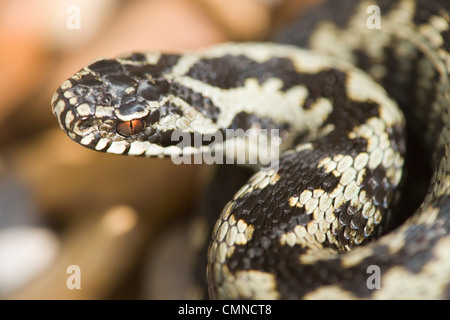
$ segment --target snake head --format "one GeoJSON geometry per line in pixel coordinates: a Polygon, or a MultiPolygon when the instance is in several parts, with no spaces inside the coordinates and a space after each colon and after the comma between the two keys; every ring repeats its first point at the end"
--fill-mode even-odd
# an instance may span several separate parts
{"type": "Polygon", "coordinates": [[[165,118],[165,123],[172,122],[167,119],[177,114],[167,97],[171,86],[171,80],[165,77],[164,71],[178,59],[178,55],[163,55],[156,53],[140,54],[136,53],[117,59],[99,59],[93,62],[62,83],[52,98],[52,109],[62,128],[70,138],[84,146],[99,151],[120,154],[162,156],[170,142],[170,136],[173,131],[167,125],[161,126],[159,122],[161,118],[165,118]]]}

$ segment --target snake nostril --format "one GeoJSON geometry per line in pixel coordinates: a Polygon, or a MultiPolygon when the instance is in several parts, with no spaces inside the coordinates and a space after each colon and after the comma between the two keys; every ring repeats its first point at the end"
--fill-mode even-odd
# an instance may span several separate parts
{"type": "Polygon", "coordinates": [[[87,135],[93,131],[94,129],[95,131],[95,124],[93,120],[94,119],[88,118],[86,119],[82,119],[76,122],[75,123],[72,130],[75,133],[78,135],[83,136],[87,135]]]}
{"type": "Polygon", "coordinates": [[[77,126],[80,131],[85,131],[87,130],[93,126],[93,122],[92,119],[85,119],[78,122],[77,126]]]}

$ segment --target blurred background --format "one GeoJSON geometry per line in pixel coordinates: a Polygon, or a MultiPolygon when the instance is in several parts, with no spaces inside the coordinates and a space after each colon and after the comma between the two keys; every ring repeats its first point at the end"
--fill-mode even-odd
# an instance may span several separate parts
{"type": "Polygon", "coordinates": [[[313,0],[121,0],[45,0],[1,0],[0,8],[0,299],[183,299],[185,282],[182,278],[186,264],[192,264],[195,257],[180,247],[180,243],[193,240],[196,232],[184,233],[176,226],[190,210],[206,184],[211,168],[195,165],[173,165],[171,161],[108,155],[90,151],[71,141],[59,128],[50,108],[52,94],[62,82],[94,59],[114,56],[133,51],[162,50],[168,52],[183,52],[227,41],[265,40],[277,28],[317,1],[313,0]],[[77,281],[71,265],[79,266],[81,290],[69,290],[77,281]]]}

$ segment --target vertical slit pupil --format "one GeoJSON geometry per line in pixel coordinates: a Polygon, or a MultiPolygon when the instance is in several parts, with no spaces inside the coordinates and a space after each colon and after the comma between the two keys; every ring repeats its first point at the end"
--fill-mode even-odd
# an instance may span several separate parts
{"type": "Polygon", "coordinates": [[[125,136],[129,136],[134,135],[144,130],[145,126],[145,122],[141,119],[136,119],[138,120],[134,120],[118,123],[117,126],[117,132],[122,135],[125,136]]]}

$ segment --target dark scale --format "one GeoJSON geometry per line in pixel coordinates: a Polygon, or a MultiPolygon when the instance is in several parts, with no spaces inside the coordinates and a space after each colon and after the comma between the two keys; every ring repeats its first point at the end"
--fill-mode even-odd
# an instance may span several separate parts
{"type": "Polygon", "coordinates": [[[205,117],[215,123],[218,118],[220,113],[220,109],[216,106],[215,106],[213,102],[209,97],[205,96],[200,93],[196,92],[191,89],[181,85],[176,82],[172,82],[171,84],[169,93],[182,99],[189,105],[195,108],[198,112],[202,113],[205,117]]]}
{"type": "Polygon", "coordinates": [[[132,77],[140,80],[144,80],[150,78],[155,79],[162,78],[164,74],[169,72],[179,59],[180,55],[174,55],[166,54],[162,55],[156,64],[144,64],[140,65],[130,64],[124,64],[123,67],[126,74],[132,77]]]}
{"type": "Polygon", "coordinates": [[[137,82],[132,78],[122,74],[110,74],[103,77],[103,85],[107,93],[113,96],[119,97],[124,95],[126,90],[130,88],[137,88],[137,82]]]}
{"type": "Polygon", "coordinates": [[[255,78],[261,85],[270,78],[278,78],[282,80],[284,84],[283,90],[289,89],[289,85],[295,79],[291,79],[296,73],[293,68],[292,62],[287,59],[281,58],[272,58],[265,62],[259,63],[245,56],[241,55],[235,56],[229,54],[219,58],[203,59],[191,67],[187,74],[187,76],[200,80],[212,86],[218,87],[222,89],[230,89],[240,87],[244,84],[245,80],[255,78]]]}
{"type": "Polygon", "coordinates": [[[117,73],[123,73],[124,69],[122,64],[114,59],[103,59],[96,61],[88,66],[88,68],[92,71],[96,73],[101,77],[105,75],[107,75],[117,73]]]}
{"type": "Polygon", "coordinates": [[[143,80],[139,81],[138,94],[147,100],[152,101],[159,101],[168,94],[170,89],[170,85],[168,81],[164,79],[154,79],[150,80],[143,80]]]}
{"type": "Polygon", "coordinates": [[[129,61],[138,62],[146,62],[147,58],[146,58],[145,54],[139,53],[132,53],[132,54],[123,58],[129,61]]]}
{"type": "Polygon", "coordinates": [[[253,114],[250,114],[246,112],[238,112],[234,117],[230,125],[227,129],[238,130],[236,129],[241,129],[245,131],[249,129],[277,129],[281,130],[280,137],[284,136],[288,130],[290,126],[288,123],[276,123],[273,119],[269,118],[259,117],[253,114]]]}

